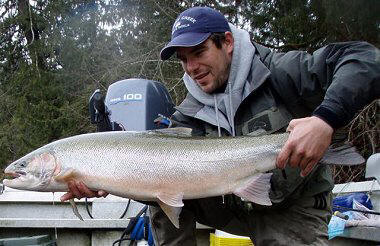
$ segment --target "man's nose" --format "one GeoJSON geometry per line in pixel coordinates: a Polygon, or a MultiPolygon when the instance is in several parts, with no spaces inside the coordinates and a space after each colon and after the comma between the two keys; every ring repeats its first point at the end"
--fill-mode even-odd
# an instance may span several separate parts
{"type": "Polygon", "coordinates": [[[198,69],[199,65],[198,61],[196,60],[198,59],[191,58],[187,60],[187,65],[186,63],[187,69],[190,74],[198,69]]]}

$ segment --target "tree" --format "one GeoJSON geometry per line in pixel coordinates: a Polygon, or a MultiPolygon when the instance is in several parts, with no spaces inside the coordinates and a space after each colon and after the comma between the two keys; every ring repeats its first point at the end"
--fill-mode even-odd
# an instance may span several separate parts
{"type": "Polygon", "coordinates": [[[350,0],[346,1],[342,0],[331,1],[325,0],[321,1],[317,0],[280,0],[276,1],[268,0],[254,0],[252,1],[241,1],[240,10],[240,15],[244,16],[244,21],[243,26],[250,28],[254,40],[265,45],[281,51],[285,51],[293,49],[306,49],[310,52],[328,43],[334,42],[354,40],[365,40],[377,46],[380,46],[379,34],[379,24],[380,18],[378,14],[380,6],[376,0],[350,0]]]}

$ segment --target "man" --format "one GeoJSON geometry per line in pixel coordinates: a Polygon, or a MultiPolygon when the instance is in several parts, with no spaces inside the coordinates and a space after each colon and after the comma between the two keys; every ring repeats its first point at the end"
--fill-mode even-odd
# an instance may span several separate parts
{"type": "MultiPolygon", "coordinates": [[[[250,41],[249,34],[229,24],[222,14],[210,8],[204,7],[195,7],[182,12],[173,25],[171,40],[161,52],[161,59],[166,60],[175,53],[180,61],[185,72],[183,79],[189,93],[172,117],[173,126],[185,126],[193,128],[194,135],[216,136],[229,135],[236,136],[266,131],[268,134],[285,130],[290,131],[289,138],[277,158],[277,169],[273,171],[270,195],[273,206],[267,207],[242,201],[239,197],[232,195],[184,201],[185,205],[180,216],[180,229],[176,229],[159,207],[150,206],[151,221],[157,245],[195,245],[195,221],[235,234],[249,236],[256,245],[327,245],[327,224],[331,215],[331,192],[333,185],[331,170],[326,166],[316,165],[330,144],[334,130],[347,124],[357,111],[380,95],[379,51],[368,43],[361,42],[339,43],[330,45],[318,50],[312,55],[299,51],[284,53],[277,53],[250,41]]],[[[70,184],[71,192],[62,197],[63,201],[72,197],[93,196],[98,194],[87,189],[84,184],[70,184]]]]}
{"type": "Polygon", "coordinates": [[[277,165],[280,169],[273,172],[271,195],[273,207],[265,207],[243,202],[234,195],[225,196],[224,203],[222,198],[208,198],[185,202],[185,209],[181,215],[180,232],[174,230],[159,208],[151,208],[153,230],[159,245],[194,245],[194,220],[210,226],[237,234],[251,237],[255,245],[327,245],[327,226],[331,211],[331,192],[333,181],[328,167],[316,165],[330,144],[334,130],[348,123],[359,109],[379,96],[379,55],[378,50],[366,43],[356,43],[334,44],[319,50],[312,56],[302,52],[276,53],[255,43],[251,43],[248,33],[229,24],[222,14],[209,8],[195,7],[182,12],[173,25],[171,42],[161,51],[161,59],[166,60],[175,52],[185,72],[184,81],[189,93],[172,117],[174,123],[178,125],[192,127],[198,135],[244,135],[263,128],[268,134],[286,129],[291,132],[289,138],[277,159],[277,165]]]}

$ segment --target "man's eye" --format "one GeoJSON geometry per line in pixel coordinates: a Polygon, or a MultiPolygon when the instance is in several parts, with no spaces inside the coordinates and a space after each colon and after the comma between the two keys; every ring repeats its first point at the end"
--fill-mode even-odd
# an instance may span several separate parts
{"type": "Polygon", "coordinates": [[[195,53],[195,55],[196,57],[200,57],[203,53],[203,51],[199,51],[195,53]]]}

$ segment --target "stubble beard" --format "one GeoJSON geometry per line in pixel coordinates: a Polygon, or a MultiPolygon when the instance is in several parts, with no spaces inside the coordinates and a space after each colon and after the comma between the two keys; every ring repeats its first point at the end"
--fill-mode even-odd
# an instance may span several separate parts
{"type": "Polygon", "coordinates": [[[227,64],[223,70],[222,74],[216,79],[216,87],[213,91],[217,90],[221,88],[226,85],[228,81],[229,75],[231,64],[229,64],[231,63],[227,64]]]}

